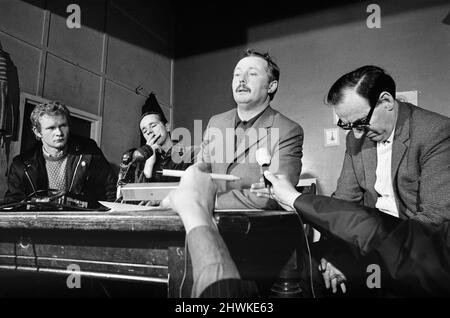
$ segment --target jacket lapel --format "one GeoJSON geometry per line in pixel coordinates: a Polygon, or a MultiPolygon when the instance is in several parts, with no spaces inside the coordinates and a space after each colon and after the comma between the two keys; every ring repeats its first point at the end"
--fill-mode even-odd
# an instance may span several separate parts
{"type": "Polygon", "coordinates": [[[361,151],[362,155],[362,159],[364,172],[365,184],[368,189],[374,189],[376,179],[377,157],[376,143],[372,141],[368,138],[364,138],[364,140],[361,151]]]}
{"type": "Polygon", "coordinates": [[[394,192],[397,198],[395,199],[398,203],[399,213],[401,217],[404,216],[404,212],[406,208],[400,199],[398,200],[399,195],[398,182],[397,175],[400,164],[409,146],[409,125],[411,112],[410,108],[406,105],[398,101],[398,115],[396,123],[393,143],[392,150],[391,174],[394,192]]]}
{"type": "Polygon", "coordinates": [[[399,105],[398,110],[398,114],[394,136],[392,151],[392,168],[391,172],[393,181],[395,179],[398,171],[399,165],[408,147],[409,143],[409,130],[410,112],[407,106],[400,102],[398,102],[399,105]]]}
{"type": "MultiPolygon", "coordinates": [[[[232,134],[233,139],[231,145],[228,145],[227,140],[227,130],[234,129],[235,122],[237,114],[236,107],[215,123],[215,128],[219,129],[222,135],[222,148],[226,151],[234,151],[234,134],[232,134]],[[228,147],[233,147],[229,150],[228,147]]],[[[229,164],[230,163],[228,159],[227,153],[223,153],[223,157],[221,162],[214,162],[214,169],[217,173],[221,173],[225,174],[229,164]]]]}

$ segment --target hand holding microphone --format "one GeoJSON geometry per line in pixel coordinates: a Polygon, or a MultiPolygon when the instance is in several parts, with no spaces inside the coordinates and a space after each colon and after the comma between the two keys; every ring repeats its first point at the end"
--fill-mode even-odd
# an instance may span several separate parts
{"type": "Polygon", "coordinates": [[[122,161],[119,168],[118,185],[125,179],[128,172],[129,168],[134,162],[139,161],[145,161],[153,155],[153,150],[149,145],[145,145],[139,148],[133,148],[125,152],[122,157],[122,161]]]}
{"type": "Polygon", "coordinates": [[[270,181],[264,176],[264,171],[268,170],[271,162],[271,157],[267,148],[258,148],[255,154],[256,158],[256,160],[260,166],[262,176],[263,176],[264,181],[266,188],[268,188],[272,185],[270,181]]]}
{"type": "Polygon", "coordinates": [[[259,148],[256,152],[256,159],[261,168],[264,180],[265,188],[261,188],[262,185],[258,184],[252,184],[250,191],[256,194],[257,196],[274,199],[279,203],[281,207],[288,211],[294,211],[295,209],[293,205],[297,197],[300,195],[291,183],[286,175],[274,175],[268,169],[271,162],[271,158],[267,149],[265,148],[259,148]]]}

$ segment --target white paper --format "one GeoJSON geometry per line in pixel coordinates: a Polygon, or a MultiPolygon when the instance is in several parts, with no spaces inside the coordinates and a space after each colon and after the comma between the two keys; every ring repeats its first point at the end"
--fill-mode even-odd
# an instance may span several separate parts
{"type": "Polygon", "coordinates": [[[120,203],[116,203],[104,201],[97,201],[101,204],[106,207],[112,209],[109,211],[114,211],[118,212],[123,211],[146,211],[163,210],[161,207],[157,206],[147,206],[131,204],[120,203]]]}

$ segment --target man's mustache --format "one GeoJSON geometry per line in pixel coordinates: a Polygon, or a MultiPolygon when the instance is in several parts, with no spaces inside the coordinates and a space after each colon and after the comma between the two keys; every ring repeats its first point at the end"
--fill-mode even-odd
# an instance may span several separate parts
{"type": "Polygon", "coordinates": [[[251,91],[249,87],[248,87],[244,84],[242,84],[238,86],[235,90],[237,92],[242,89],[249,91],[251,91]]]}

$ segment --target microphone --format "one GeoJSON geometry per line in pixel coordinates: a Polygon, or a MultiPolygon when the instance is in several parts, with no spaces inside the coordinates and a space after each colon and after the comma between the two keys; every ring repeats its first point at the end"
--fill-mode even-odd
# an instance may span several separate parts
{"type": "Polygon", "coordinates": [[[133,155],[135,148],[132,148],[124,153],[122,157],[122,162],[120,163],[117,184],[117,191],[116,196],[117,200],[120,197],[121,193],[121,186],[125,184],[126,182],[125,180],[127,176],[129,168],[132,163],[133,155]]]}
{"type": "Polygon", "coordinates": [[[136,161],[144,161],[148,159],[152,156],[154,152],[150,145],[145,145],[141,147],[136,149],[132,154],[133,162],[136,161]]]}
{"type": "Polygon", "coordinates": [[[267,148],[258,148],[255,154],[256,158],[256,160],[261,168],[261,172],[263,176],[265,185],[267,188],[273,185],[271,183],[264,175],[264,171],[268,170],[269,166],[271,162],[271,157],[267,148]]]}
{"type": "Polygon", "coordinates": [[[135,148],[134,148],[125,152],[122,157],[122,161],[119,168],[118,182],[120,182],[124,179],[125,179],[127,173],[132,160],[133,154],[135,150],[135,148]]]}

